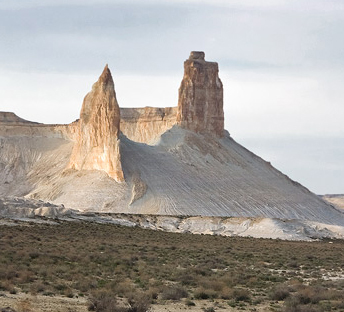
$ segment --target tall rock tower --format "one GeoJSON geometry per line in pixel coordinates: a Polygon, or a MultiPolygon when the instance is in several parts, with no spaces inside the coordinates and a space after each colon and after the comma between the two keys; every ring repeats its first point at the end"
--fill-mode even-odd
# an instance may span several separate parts
{"type": "Polygon", "coordinates": [[[122,169],[119,148],[119,138],[120,112],[116,97],[113,80],[107,64],[97,82],[93,84],[91,91],[85,96],[80,114],[79,127],[77,135],[77,140],[74,146],[68,168],[79,170],[92,170],[92,169],[105,171],[109,176],[119,182],[125,181],[122,169]]]}
{"type": "Polygon", "coordinates": [[[209,62],[205,61],[205,53],[193,51],[190,55],[189,59],[184,62],[184,76],[179,89],[179,96],[177,118],[177,123],[183,128],[202,133],[210,133],[220,137],[223,137],[224,125],[223,98],[223,88],[222,83],[218,76],[218,64],[215,62],[209,62]]]}

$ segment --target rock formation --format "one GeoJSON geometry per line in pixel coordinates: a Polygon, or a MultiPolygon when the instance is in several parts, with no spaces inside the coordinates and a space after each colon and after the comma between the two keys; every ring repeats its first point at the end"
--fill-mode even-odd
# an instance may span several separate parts
{"type": "Polygon", "coordinates": [[[15,114],[12,112],[0,112],[0,124],[5,123],[5,124],[20,125],[29,123],[30,124],[37,124],[39,123],[28,121],[19,117],[15,114]]]}
{"type": "Polygon", "coordinates": [[[178,124],[183,128],[202,133],[210,133],[220,137],[223,137],[224,125],[223,98],[223,88],[222,83],[218,76],[218,64],[214,62],[209,62],[205,61],[205,56],[204,52],[197,52],[193,51],[190,55],[189,59],[184,62],[184,76],[179,89],[179,95],[177,119],[178,124]]]}
{"type": "Polygon", "coordinates": [[[132,141],[149,144],[155,144],[163,133],[172,128],[173,125],[176,124],[176,119],[177,107],[167,107],[163,108],[151,107],[146,107],[142,108],[120,108],[121,121],[120,126],[121,132],[132,141]]]}
{"type": "MultiPolygon", "coordinates": [[[[26,122],[13,114],[0,112],[0,197],[26,196],[24,198],[48,201],[54,204],[84,211],[140,214],[237,217],[238,226],[229,224],[219,227],[210,221],[204,222],[197,217],[182,225],[185,231],[203,228],[206,233],[215,228],[214,233],[237,233],[243,231],[265,235],[268,227],[271,235],[284,231],[290,229],[296,233],[303,231],[305,225],[318,229],[332,229],[344,232],[344,213],[324,201],[299,184],[293,181],[266,162],[235,142],[223,128],[223,113],[222,84],[218,76],[218,64],[204,61],[204,52],[192,52],[185,64],[185,73],[180,89],[178,108],[118,108],[113,81],[107,65],[89,94],[85,97],[81,112],[80,120],[67,125],[46,125],[26,122]],[[119,133],[121,128],[121,145],[119,150],[119,133]],[[284,219],[300,221],[291,223],[284,219]],[[124,180],[124,175],[127,183],[116,183],[124,180]],[[78,170],[65,170],[71,167],[78,170]]],[[[34,215],[32,211],[22,211],[34,215]]]]}
{"type": "Polygon", "coordinates": [[[104,171],[112,178],[119,182],[125,181],[121,165],[119,147],[119,140],[120,112],[115,93],[113,80],[110,71],[106,65],[103,72],[96,83],[92,86],[92,91],[88,93],[84,99],[80,115],[79,126],[78,132],[76,136],[76,142],[71,157],[69,167],[78,170],[84,169],[89,170],[95,169],[104,171]]]}

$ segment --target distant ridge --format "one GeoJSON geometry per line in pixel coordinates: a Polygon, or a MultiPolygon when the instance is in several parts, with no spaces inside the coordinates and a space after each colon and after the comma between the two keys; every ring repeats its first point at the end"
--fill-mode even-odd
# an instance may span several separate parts
{"type": "Polygon", "coordinates": [[[344,194],[324,194],[326,195],[321,196],[324,200],[328,202],[341,209],[344,209],[344,194]]]}
{"type": "Polygon", "coordinates": [[[11,112],[6,112],[0,111],[0,123],[15,124],[39,124],[39,123],[26,120],[17,116],[15,113],[11,112]]]}

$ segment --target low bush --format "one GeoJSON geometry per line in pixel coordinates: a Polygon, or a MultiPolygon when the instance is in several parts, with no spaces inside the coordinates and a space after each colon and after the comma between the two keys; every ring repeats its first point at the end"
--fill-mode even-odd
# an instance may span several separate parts
{"type": "Polygon", "coordinates": [[[151,300],[147,294],[143,293],[134,293],[129,299],[128,297],[129,308],[126,310],[124,311],[131,312],[145,312],[149,310],[151,304],[151,300]]]}
{"type": "Polygon", "coordinates": [[[250,292],[246,289],[239,288],[235,288],[234,290],[233,288],[233,298],[237,301],[249,301],[250,299],[250,292]]]}
{"type": "Polygon", "coordinates": [[[161,296],[163,300],[179,300],[182,298],[186,298],[188,297],[188,293],[187,290],[182,287],[178,286],[172,286],[170,287],[165,287],[162,292],[161,296]]]}
{"type": "Polygon", "coordinates": [[[93,292],[90,297],[89,300],[88,310],[90,311],[101,312],[124,312],[126,311],[124,307],[119,307],[118,304],[117,300],[114,294],[110,292],[103,291],[99,291],[97,292],[93,292]]]}
{"type": "Polygon", "coordinates": [[[288,288],[287,285],[283,284],[280,284],[273,288],[270,294],[270,299],[280,301],[285,300],[288,296],[289,298],[290,292],[288,288]]]}
{"type": "Polygon", "coordinates": [[[217,295],[216,291],[208,289],[200,288],[194,292],[194,295],[195,299],[202,300],[217,298],[218,293],[217,295]]]}

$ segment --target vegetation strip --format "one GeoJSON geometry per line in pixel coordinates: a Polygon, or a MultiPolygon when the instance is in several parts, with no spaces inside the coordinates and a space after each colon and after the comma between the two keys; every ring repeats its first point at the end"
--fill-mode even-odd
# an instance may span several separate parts
{"type": "Polygon", "coordinates": [[[216,302],[240,309],[267,304],[275,311],[328,311],[332,309],[344,309],[344,240],[310,242],[296,242],[262,239],[169,233],[114,225],[85,222],[71,222],[55,221],[60,224],[40,224],[20,223],[16,226],[2,225],[0,233],[0,291],[13,293],[26,292],[31,294],[58,295],[69,297],[87,297],[89,301],[89,310],[106,311],[107,304],[118,309],[110,311],[145,311],[152,305],[168,301],[182,301],[189,307],[202,300],[213,300],[214,310],[218,309],[216,302]]]}

